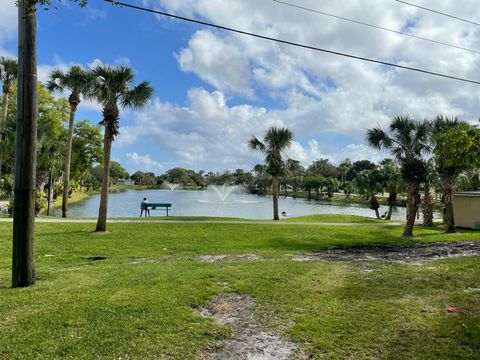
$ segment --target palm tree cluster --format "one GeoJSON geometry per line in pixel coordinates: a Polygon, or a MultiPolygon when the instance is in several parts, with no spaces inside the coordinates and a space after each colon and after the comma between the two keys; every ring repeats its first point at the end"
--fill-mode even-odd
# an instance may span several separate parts
{"type": "Polygon", "coordinates": [[[424,212],[426,218],[424,224],[431,225],[431,201],[430,186],[437,176],[440,180],[443,188],[443,197],[445,216],[444,220],[446,224],[448,232],[455,232],[452,196],[458,177],[464,172],[478,168],[479,164],[480,131],[476,126],[470,125],[456,117],[450,117],[438,116],[432,120],[417,121],[407,116],[398,116],[393,119],[387,130],[378,127],[367,130],[367,138],[370,145],[376,149],[384,149],[390,151],[401,168],[401,176],[408,186],[407,219],[403,235],[409,237],[413,236],[413,229],[421,197],[421,186],[424,185],[424,201],[427,205],[424,212]]]}
{"type": "MultiPolygon", "coordinates": [[[[147,80],[133,87],[134,75],[131,68],[123,66],[112,66],[99,63],[86,70],[76,64],[66,70],[56,69],[51,72],[46,88],[39,84],[39,98],[43,96],[43,102],[39,100],[39,115],[51,120],[54,116],[59,122],[63,121],[63,113],[68,103],[69,111],[68,131],[64,132],[62,127],[51,127],[55,124],[47,120],[44,127],[39,121],[39,153],[51,155],[37,160],[37,177],[50,173],[52,169],[63,167],[63,185],[62,216],[67,218],[72,167],[77,173],[78,166],[71,161],[76,161],[89,168],[88,174],[92,175],[91,168],[92,162],[85,159],[85,155],[90,154],[90,160],[102,161],[102,190],[96,231],[106,231],[106,218],[108,202],[108,191],[110,180],[110,158],[112,142],[119,132],[119,124],[120,108],[138,108],[146,104],[154,91],[147,80]],[[90,146],[86,138],[90,137],[93,143],[97,138],[97,131],[84,122],[75,123],[75,114],[82,98],[92,100],[101,103],[103,119],[101,123],[104,127],[103,144],[103,155],[99,155],[95,145],[90,146]],[[56,99],[47,92],[69,93],[68,100],[56,99]],[[52,112],[56,109],[64,109],[57,114],[52,112]],[[41,171],[42,166],[49,171],[41,171]],[[78,156],[83,150],[85,154],[78,156]]],[[[17,64],[16,60],[1,57],[0,62],[0,80],[3,85],[2,111],[0,121],[0,135],[3,141],[0,155],[0,170],[5,169],[10,173],[13,169],[13,164],[7,164],[2,167],[2,160],[12,158],[13,147],[4,146],[9,142],[13,144],[14,134],[7,126],[15,127],[15,122],[7,122],[8,108],[14,106],[9,98],[15,84],[17,64]]],[[[7,181],[0,181],[0,185],[11,183],[7,181]]],[[[37,180],[37,184],[43,182],[37,180]]]]}

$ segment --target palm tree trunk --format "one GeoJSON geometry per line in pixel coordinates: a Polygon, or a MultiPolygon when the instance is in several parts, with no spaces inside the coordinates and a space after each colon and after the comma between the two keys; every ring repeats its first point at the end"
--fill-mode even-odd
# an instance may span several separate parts
{"type": "Polygon", "coordinates": [[[370,209],[372,209],[375,211],[376,217],[377,219],[381,219],[379,212],[379,204],[377,199],[374,193],[372,193],[370,197],[370,209]]]}
{"type": "Polygon", "coordinates": [[[273,203],[273,210],[274,220],[279,220],[279,208],[278,204],[279,192],[279,180],[278,176],[272,176],[272,183],[273,203]]]}
{"type": "Polygon", "coordinates": [[[110,165],[110,160],[112,141],[112,132],[110,126],[105,126],[104,139],[104,151],[103,168],[102,185],[100,202],[99,211],[96,229],[95,232],[105,232],[106,230],[107,213],[108,201],[109,179],[110,165]]]}
{"type": "Polygon", "coordinates": [[[428,227],[433,227],[433,210],[432,197],[429,186],[425,186],[424,196],[423,203],[423,226],[428,227]]]}
{"type": "Polygon", "coordinates": [[[9,92],[7,91],[6,90],[4,85],[3,90],[2,109],[2,111],[0,121],[0,128],[2,128],[3,129],[6,125],[7,116],[8,112],[8,106],[9,92]]]}
{"type": "Polygon", "coordinates": [[[410,183],[409,186],[409,197],[407,201],[407,220],[405,226],[404,231],[402,236],[407,237],[413,237],[413,229],[415,221],[418,208],[419,198],[419,183],[410,183]]]}
{"type": "MultiPolygon", "coordinates": [[[[6,126],[6,122],[8,111],[8,103],[9,93],[8,89],[4,84],[3,86],[3,92],[2,107],[2,111],[0,119],[0,129],[4,129],[6,126]]],[[[2,163],[3,157],[0,153],[0,177],[2,174],[2,163]]]]}
{"type": "Polygon", "coordinates": [[[18,81],[16,145],[14,199],[13,210],[14,214],[13,229],[12,276],[12,287],[25,287],[35,284],[35,258],[34,254],[35,236],[35,202],[36,188],[35,184],[36,174],[37,111],[37,75],[36,38],[36,2],[32,0],[18,1],[18,81]]]}
{"type": "Polygon", "coordinates": [[[446,213],[445,212],[446,228],[447,226],[446,233],[455,233],[456,231],[454,219],[453,204],[452,199],[453,189],[455,181],[452,177],[445,177],[443,183],[444,181],[444,198],[446,213]]]}
{"type": "Polygon", "coordinates": [[[65,164],[63,180],[63,187],[62,210],[62,217],[65,218],[67,217],[68,206],[69,188],[69,184],[71,164],[72,148],[73,137],[74,123],[76,108],[75,104],[70,103],[71,108],[70,111],[70,115],[68,131],[67,146],[65,160],[65,164]]]}
{"type": "Polygon", "coordinates": [[[52,188],[52,168],[50,168],[49,175],[48,183],[47,202],[47,216],[50,216],[51,202],[52,188]]]}
{"type": "Polygon", "coordinates": [[[392,215],[394,206],[396,205],[397,199],[397,194],[395,193],[390,193],[388,198],[389,208],[387,214],[385,218],[387,220],[391,220],[392,215]]]}

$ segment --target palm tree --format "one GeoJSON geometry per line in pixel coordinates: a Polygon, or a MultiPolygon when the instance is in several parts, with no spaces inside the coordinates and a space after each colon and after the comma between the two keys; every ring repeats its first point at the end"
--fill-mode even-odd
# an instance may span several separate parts
{"type": "Polygon", "coordinates": [[[75,113],[80,102],[81,102],[80,95],[83,95],[88,91],[89,79],[87,72],[77,65],[72,65],[69,70],[65,72],[60,69],[53,70],[47,84],[48,91],[56,91],[60,92],[69,91],[70,93],[68,100],[70,105],[70,111],[65,159],[64,166],[63,187],[62,210],[62,217],[67,217],[69,192],[70,188],[70,179],[71,159],[75,113]]]}
{"type": "Polygon", "coordinates": [[[9,96],[12,84],[17,78],[18,64],[17,60],[10,58],[4,57],[0,57],[0,80],[3,85],[3,92],[2,111],[0,119],[0,128],[5,128],[8,111],[8,104],[9,96]]]}
{"type": "Polygon", "coordinates": [[[367,139],[369,143],[373,148],[390,150],[401,168],[401,175],[408,185],[409,195],[407,203],[407,220],[403,234],[406,238],[413,236],[413,229],[420,199],[420,185],[424,179],[426,170],[422,155],[431,150],[428,143],[429,127],[429,123],[416,121],[406,116],[396,116],[389,126],[389,130],[385,131],[379,127],[367,130],[367,139]]]}
{"type": "Polygon", "coordinates": [[[265,155],[266,171],[272,178],[273,208],[274,220],[279,220],[278,198],[279,196],[279,177],[285,174],[290,169],[295,169],[299,167],[298,161],[289,159],[286,161],[283,160],[282,155],[287,148],[291,145],[293,136],[292,132],[286,128],[281,128],[274,126],[269,129],[264,137],[263,142],[253,136],[249,142],[249,147],[253,150],[262,152],[265,155]]]}
{"type": "Polygon", "coordinates": [[[451,130],[467,123],[461,120],[457,117],[444,117],[439,114],[432,122],[431,131],[432,143],[434,147],[434,156],[436,164],[436,169],[442,183],[444,193],[443,196],[445,211],[444,222],[447,227],[447,232],[452,233],[456,232],[455,228],[453,208],[452,198],[453,194],[453,190],[456,184],[458,177],[462,171],[466,170],[465,164],[460,161],[449,163],[448,162],[439,150],[446,145],[439,141],[439,136],[446,133],[451,130]]]}
{"type": "Polygon", "coordinates": [[[423,184],[423,202],[422,206],[423,220],[423,227],[433,227],[433,203],[432,188],[434,188],[435,180],[437,179],[437,175],[435,169],[435,165],[433,159],[430,159],[425,162],[426,168],[426,173],[425,178],[423,184]]]}
{"type": "Polygon", "coordinates": [[[388,159],[388,158],[381,161],[380,166],[380,170],[382,174],[384,182],[383,181],[383,186],[386,191],[389,195],[387,202],[388,202],[389,208],[385,217],[385,220],[391,220],[394,208],[397,204],[398,193],[402,192],[402,188],[404,183],[400,176],[400,169],[393,159],[388,159]]]}
{"type": "Polygon", "coordinates": [[[128,67],[123,66],[117,67],[101,64],[97,64],[90,70],[91,82],[91,87],[88,96],[102,104],[103,108],[103,119],[102,123],[105,127],[104,136],[104,146],[103,169],[101,197],[96,231],[101,232],[106,231],[106,225],[108,198],[110,159],[112,142],[119,133],[119,114],[120,108],[139,108],[146,104],[153,94],[153,89],[147,81],[145,81],[132,88],[130,87],[134,79],[133,71],[128,67]]]}
{"type": "MultiPolygon", "coordinates": [[[[5,57],[0,57],[0,80],[2,83],[3,92],[2,111],[0,115],[0,134],[4,135],[5,128],[7,127],[7,121],[8,109],[9,97],[11,89],[12,83],[17,79],[18,65],[17,60],[5,57]]],[[[3,153],[0,157],[0,175],[2,174],[1,169],[2,167],[3,153]]],[[[2,152],[4,149],[4,144],[2,144],[2,152]]]]}

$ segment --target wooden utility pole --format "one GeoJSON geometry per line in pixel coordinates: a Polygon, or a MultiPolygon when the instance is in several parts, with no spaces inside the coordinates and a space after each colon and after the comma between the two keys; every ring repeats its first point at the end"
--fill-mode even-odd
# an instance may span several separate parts
{"type": "Polygon", "coordinates": [[[12,287],[24,287],[35,284],[34,233],[35,204],[36,154],[37,128],[37,74],[36,51],[36,0],[18,0],[18,86],[15,168],[13,240],[12,275],[12,287]]]}

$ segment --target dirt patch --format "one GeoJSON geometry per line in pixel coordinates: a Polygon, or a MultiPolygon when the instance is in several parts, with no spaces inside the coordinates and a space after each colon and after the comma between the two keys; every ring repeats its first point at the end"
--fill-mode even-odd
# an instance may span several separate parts
{"type": "Polygon", "coordinates": [[[200,315],[214,319],[217,324],[224,326],[230,326],[232,330],[233,339],[228,339],[221,342],[212,348],[206,349],[203,354],[203,360],[210,360],[231,359],[274,360],[290,359],[295,356],[298,356],[298,344],[287,341],[261,327],[256,321],[253,310],[255,303],[251,297],[245,295],[235,294],[228,294],[215,296],[206,307],[198,310],[200,315]]]}
{"type": "Polygon", "coordinates": [[[364,246],[356,246],[345,248],[336,248],[311,254],[292,256],[293,260],[300,261],[331,260],[340,260],[344,261],[355,260],[383,260],[406,261],[417,261],[468,256],[480,255],[480,241],[463,241],[461,242],[445,242],[426,244],[394,245],[364,246]]]}
{"type": "Polygon", "coordinates": [[[108,258],[104,256],[93,256],[85,258],[86,260],[93,261],[98,261],[105,260],[108,258]]]}
{"type": "Polygon", "coordinates": [[[206,255],[198,256],[193,258],[193,261],[200,262],[210,262],[231,261],[239,260],[254,261],[262,259],[258,255],[254,254],[253,254],[242,254],[238,255],[206,255]]]}

